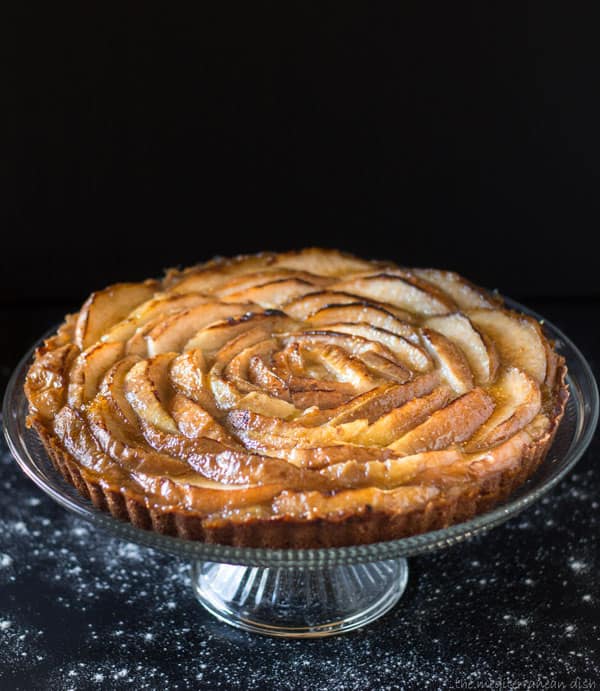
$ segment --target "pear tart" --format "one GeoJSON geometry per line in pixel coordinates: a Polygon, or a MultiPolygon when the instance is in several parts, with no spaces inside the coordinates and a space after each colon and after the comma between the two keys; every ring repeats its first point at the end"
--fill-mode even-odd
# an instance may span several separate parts
{"type": "Polygon", "coordinates": [[[184,270],[170,270],[162,280],[117,284],[95,293],[37,351],[25,385],[30,407],[29,423],[37,430],[57,470],[96,506],[139,527],[191,539],[240,546],[311,548],[377,542],[441,528],[472,517],[505,498],[531,475],[550,446],[568,398],[565,364],[534,319],[505,308],[501,300],[448,271],[402,268],[387,262],[369,262],[331,250],[310,249],[297,252],[219,259],[184,270]]]}

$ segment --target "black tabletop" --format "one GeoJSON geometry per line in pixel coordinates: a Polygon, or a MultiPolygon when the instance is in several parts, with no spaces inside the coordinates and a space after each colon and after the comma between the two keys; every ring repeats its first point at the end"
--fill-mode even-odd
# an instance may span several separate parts
{"type": "MultiPolygon", "coordinates": [[[[493,531],[441,552],[411,559],[409,584],[399,604],[382,619],[361,630],[335,638],[306,641],[271,639],[247,634],[217,622],[196,603],[190,587],[187,563],[172,557],[111,538],[57,506],[22,475],[2,443],[0,457],[0,689],[52,690],[83,689],[335,689],[600,688],[600,604],[598,539],[600,498],[599,442],[598,435],[574,471],[540,503],[493,531]]],[[[527,301],[576,341],[598,376],[600,365],[599,301],[535,301],[527,301]]],[[[4,307],[0,359],[2,387],[19,357],[36,337],[61,317],[68,305],[44,308],[4,307]]]]}

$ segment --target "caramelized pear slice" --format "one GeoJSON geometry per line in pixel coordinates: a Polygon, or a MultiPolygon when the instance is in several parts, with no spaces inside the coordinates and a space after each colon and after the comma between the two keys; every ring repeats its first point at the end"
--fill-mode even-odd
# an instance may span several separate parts
{"type": "Polygon", "coordinates": [[[414,316],[405,310],[401,310],[387,303],[380,303],[375,300],[365,300],[349,292],[326,290],[310,293],[286,303],[283,308],[285,312],[294,318],[304,320],[323,309],[331,307],[339,307],[349,305],[356,305],[358,299],[362,304],[371,306],[382,309],[392,314],[400,320],[410,323],[414,322],[414,316]]]}
{"type": "Polygon", "coordinates": [[[499,360],[496,350],[492,341],[478,330],[473,324],[468,317],[460,313],[455,313],[448,315],[431,317],[426,320],[427,326],[449,339],[460,348],[466,357],[477,384],[481,385],[489,383],[496,376],[499,360]]]}
{"type": "Polygon", "coordinates": [[[175,314],[161,321],[145,336],[150,357],[163,353],[181,350],[194,334],[207,325],[227,317],[239,316],[249,311],[249,306],[245,304],[209,302],[175,314]]]}
{"type": "Polygon", "coordinates": [[[331,425],[323,425],[319,427],[306,427],[297,423],[267,416],[248,410],[232,410],[227,415],[227,423],[237,436],[245,441],[254,438],[260,440],[267,440],[274,445],[278,444],[285,448],[296,447],[300,441],[304,445],[316,445],[320,446],[346,442],[354,442],[367,426],[367,420],[358,420],[348,423],[335,426],[331,425]]]}
{"type": "Polygon", "coordinates": [[[212,413],[214,409],[210,395],[208,380],[206,374],[207,366],[202,351],[196,349],[188,351],[174,358],[171,365],[170,372],[171,383],[177,390],[194,401],[205,407],[212,413]]]}
{"type": "Polygon", "coordinates": [[[270,338],[270,334],[265,328],[255,327],[242,333],[227,343],[215,354],[213,363],[208,374],[208,385],[213,395],[215,404],[219,409],[227,410],[236,405],[242,396],[235,384],[227,380],[224,373],[227,366],[234,357],[248,348],[270,338]]]}
{"type": "Polygon", "coordinates": [[[204,437],[216,440],[231,446],[236,446],[236,441],[215,418],[215,417],[200,405],[194,401],[181,394],[177,393],[172,397],[170,412],[175,421],[180,432],[186,437],[192,439],[196,439],[204,437]]]}
{"type": "Polygon", "coordinates": [[[97,441],[91,433],[88,425],[81,412],[65,404],[53,420],[53,429],[65,451],[75,458],[81,466],[98,473],[105,472],[110,464],[110,460],[99,446],[97,441]]]}
{"type": "MultiPolygon", "coordinates": [[[[318,476],[314,477],[314,482],[310,484],[310,477],[301,470],[281,459],[259,456],[233,448],[215,440],[206,438],[190,439],[166,432],[148,423],[143,424],[144,435],[149,444],[157,451],[182,460],[192,469],[209,480],[230,485],[249,485],[282,483],[291,488],[300,488],[312,485],[313,487],[319,484],[318,476]]],[[[321,486],[326,485],[325,481],[321,481],[321,486]]]]}
{"type": "Polygon", "coordinates": [[[237,302],[241,300],[248,300],[254,304],[260,305],[265,308],[278,308],[286,302],[293,299],[311,292],[315,291],[315,284],[306,280],[297,278],[276,280],[254,288],[250,288],[239,292],[234,292],[223,297],[222,300],[228,302],[237,302]]]}
{"type": "Polygon", "coordinates": [[[89,401],[96,395],[101,379],[110,367],[115,363],[122,353],[124,344],[118,343],[105,343],[99,342],[80,354],[76,359],[71,370],[68,392],[68,403],[75,408],[89,401]]]}
{"type": "Polygon", "coordinates": [[[266,394],[259,391],[254,391],[247,394],[240,399],[237,407],[241,410],[247,410],[271,417],[275,417],[283,419],[291,419],[297,416],[301,411],[290,403],[275,397],[266,394]]]}
{"type": "Polygon", "coordinates": [[[331,516],[341,517],[346,513],[355,515],[367,510],[392,514],[403,514],[409,511],[420,509],[441,493],[437,488],[429,486],[415,486],[407,485],[391,490],[384,490],[376,488],[365,488],[344,490],[333,494],[326,494],[318,492],[283,492],[274,499],[272,509],[274,513],[294,517],[306,519],[331,516]]]}
{"type": "Polygon", "coordinates": [[[515,366],[533,377],[538,384],[544,381],[546,374],[547,364],[545,340],[538,323],[532,318],[525,315],[505,310],[469,310],[467,314],[479,329],[489,336],[496,346],[501,359],[508,364],[515,366]]]}
{"type": "Polygon", "coordinates": [[[489,390],[496,403],[495,411],[486,423],[468,443],[465,449],[472,452],[499,444],[525,427],[537,416],[541,409],[541,391],[534,379],[515,367],[511,367],[502,372],[499,378],[489,390]]]}
{"type": "Polygon", "coordinates": [[[355,398],[351,401],[337,409],[329,411],[308,411],[298,420],[306,424],[321,424],[327,420],[332,425],[338,425],[358,419],[365,419],[371,423],[392,410],[403,405],[411,400],[431,393],[440,383],[439,373],[434,371],[420,376],[413,380],[404,384],[384,385],[355,398]]]}
{"type": "Polygon", "coordinates": [[[498,306],[499,301],[460,276],[454,272],[431,269],[415,269],[411,271],[419,277],[435,285],[445,293],[462,309],[485,308],[492,308],[498,306]]]}
{"type": "Polygon", "coordinates": [[[125,378],[130,369],[141,359],[134,355],[125,357],[114,364],[107,372],[102,381],[99,391],[113,409],[115,413],[125,423],[134,428],[137,423],[137,418],[133,409],[127,400],[125,393],[125,378]]]}
{"type": "Polygon", "coordinates": [[[249,312],[239,317],[233,317],[216,322],[203,328],[184,345],[185,350],[200,349],[206,354],[211,354],[218,350],[235,337],[257,326],[273,333],[288,331],[294,328],[295,322],[282,312],[275,310],[270,310],[263,312],[249,312]]]}
{"type": "Polygon", "coordinates": [[[347,488],[366,486],[388,489],[412,482],[416,475],[427,470],[442,468],[462,460],[465,456],[457,449],[445,449],[437,451],[431,451],[398,458],[380,459],[363,462],[353,460],[332,464],[322,469],[320,474],[336,483],[336,486],[347,488]]]}
{"type": "Polygon", "coordinates": [[[372,268],[372,263],[338,251],[319,248],[309,248],[298,251],[294,251],[283,254],[277,255],[274,264],[279,267],[308,272],[323,276],[340,276],[348,273],[364,271],[372,268]]]}
{"type": "MultiPolygon", "coordinates": [[[[342,443],[328,446],[298,446],[288,449],[271,448],[270,454],[283,457],[288,461],[299,467],[314,469],[321,469],[331,465],[347,463],[365,464],[370,462],[383,461],[395,455],[388,449],[372,447],[351,443],[342,443]]],[[[321,474],[331,478],[330,474],[321,474]]]]}
{"type": "Polygon", "coordinates": [[[255,256],[242,256],[231,259],[217,258],[208,263],[188,268],[183,271],[173,270],[168,271],[164,280],[165,289],[181,294],[195,292],[210,294],[232,277],[256,272],[271,266],[274,255],[263,253],[255,256]]]}
{"type": "Polygon", "coordinates": [[[388,446],[413,428],[427,420],[433,413],[449,403],[452,398],[452,390],[448,387],[443,386],[433,390],[430,394],[409,401],[399,407],[394,409],[370,425],[358,438],[360,443],[368,445],[388,446]]]}
{"type": "Polygon", "coordinates": [[[323,286],[332,282],[332,279],[302,271],[296,271],[289,269],[281,269],[275,270],[271,269],[233,277],[217,288],[212,294],[222,298],[238,293],[242,293],[274,283],[282,283],[291,280],[298,280],[314,286],[323,286]]]}
{"type": "Polygon", "coordinates": [[[112,326],[126,317],[137,305],[150,299],[158,287],[158,282],[150,280],[143,283],[119,283],[100,291],[92,293],[80,311],[75,328],[75,342],[82,351],[87,348],[98,340],[112,326]]]}
{"type": "Polygon", "coordinates": [[[166,454],[159,453],[149,447],[137,428],[124,424],[122,418],[117,415],[114,409],[103,396],[98,396],[86,410],[86,419],[90,430],[99,447],[111,458],[129,471],[138,471],[150,473],[160,473],[173,476],[181,475],[190,471],[187,464],[166,454]]]}
{"type": "Polygon", "coordinates": [[[366,353],[374,352],[400,365],[393,352],[386,346],[379,342],[374,342],[362,336],[322,329],[324,330],[312,330],[282,335],[281,340],[287,346],[297,344],[301,348],[312,348],[316,350],[328,345],[335,345],[345,350],[351,355],[359,359],[366,353]]]}
{"type": "Polygon", "coordinates": [[[331,289],[350,293],[383,302],[390,303],[395,306],[408,311],[426,315],[443,314],[456,310],[456,305],[450,298],[446,298],[436,290],[427,290],[422,283],[407,275],[399,275],[389,272],[342,281],[333,285],[331,289]]]}
{"type": "Polygon", "coordinates": [[[330,330],[335,333],[344,333],[363,338],[370,341],[382,344],[394,354],[402,364],[418,372],[426,371],[431,368],[432,362],[428,354],[418,345],[412,343],[404,337],[379,327],[361,323],[356,324],[346,323],[335,323],[319,328],[320,334],[330,330]]]}
{"type": "Polygon", "coordinates": [[[210,299],[199,294],[189,293],[191,294],[177,295],[160,294],[138,307],[124,319],[111,328],[102,338],[103,341],[125,341],[131,338],[139,328],[153,320],[157,320],[171,314],[208,302],[210,299]]]}
{"type": "Polygon", "coordinates": [[[51,419],[60,409],[65,402],[69,370],[79,351],[77,347],[69,342],[57,348],[49,350],[44,353],[40,350],[33,364],[29,370],[25,384],[25,391],[30,404],[31,412],[39,415],[46,420],[51,419]]]}
{"type": "Polygon", "coordinates": [[[276,350],[278,344],[276,340],[272,338],[268,338],[252,344],[243,349],[231,358],[231,360],[225,365],[224,373],[227,378],[239,380],[244,380],[248,383],[249,372],[251,364],[256,357],[263,358],[269,358],[272,353],[276,350]]]}
{"type": "Polygon", "coordinates": [[[169,380],[169,368],[177,353],[168,353],[159,355],[149,360],[143,360],[134,365],[125,376],[125,386],[126,398],[141,421],[149,423],[167,432],[177,433],[177,425],[167,410],[171,396],[169,380]]]}
{"type": "Polygon", "coordinates": [[[408,455],[433,450],[440,450],[469,439],[475,432],[491,415],[494,409],[493,399],[482,388],[476,388],[461,396],[445,407],[432,414],[430,418],[389,446],[397,455],[408,455]]]}
{"type": "Polygon", "coordinates": [[[401,336],[414,343],[419,343],[418,331],[409,323],[400,319],[390,311],[382,307],[377,307],[366,302],[353,302],[345,305],[328,306],[319,310],[309,318],[309,323],[318,328],[327,325],[339,323],[365,324],[380,328],[397,335],[401,336]]]}
{"type": "Polygon", "coordinates": [[[442,377],[459,395],[474,387],[474,381],[472,373],[467,360],[462,351],[448,339],[441,334],[429,329],[423,329],[423,340],[429,350],[437,360],[442,377]]]}

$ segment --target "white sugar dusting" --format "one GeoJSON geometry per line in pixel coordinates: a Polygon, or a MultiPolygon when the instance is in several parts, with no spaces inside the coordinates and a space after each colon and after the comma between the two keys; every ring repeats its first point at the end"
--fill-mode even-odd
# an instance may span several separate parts
{"type": "MultiPolygon", "coordinates": [[[[5,454],[0,461],[0,483],[9,483],[15,501],[0,506],[0,670],[11,670],[30,681],[22,687],[66,691],[70,689],[177,689],[198,688],[251,691],[273,688],[294,691],[334,688],[343,691],[445,688],[535,688],[536,681],[599,677],[596,574],[600,566],[595,540],[600,517],[588,512],[596,476],[580,472],[575,493],[568,480],[551,493],[552,500],[527,511],[522,517],[453,549],[411,559],[411,581],[401,604],[381,620],[350,635],[316,641],[289,641],[253,636],[219,623],[196,603],[191,588],[187,562],[112,537],[59,508],[42,495],[32,503],[32,484],[21,476],[5,454]],[[585,521],[586,533],[573,538],[573,524],[578,517],[585,521]]],[[[0,688],[12,688],[11,682],[3,684],[0,671],[0,688]]]]}

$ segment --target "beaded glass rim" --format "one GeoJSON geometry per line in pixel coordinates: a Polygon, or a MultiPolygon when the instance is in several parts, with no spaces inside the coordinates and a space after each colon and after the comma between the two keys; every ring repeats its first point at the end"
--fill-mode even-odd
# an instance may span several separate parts
{"type": "Polygon", "coordinates": [[[34,350],[55,328],[40,338],[24,356],[13,373],[6,390],[3,405],[4,432],[9,448],[21,469],[42,490],[62,506],[119,538],[176,555],[186,559],[264,567],[275,566],[303,567],[358,563],[405,557],[450,546],[500,524],[529,507],[556,485],[581,457],[592,439],[598,421],[599,401],[597,385],[589,365],[577,347],[561,331],[538,314],[512,300],[505,298],[505,306],[529,315],[541,322],[547,336],[555,342],[556,350],[565,357],[568,369],[567,383],[571,392],[565,412],[552,446],[543,462],[533,476],[500,505],[467,521],[442,529],[391,541],[362,545],[331,548],[305,549],[275,549],[236,547],[205,543],[167,536],[138,528],[97,509],[56,471],[35,431],[27,428],[25,422],[28,406],[23,387],[34,350]]]}

